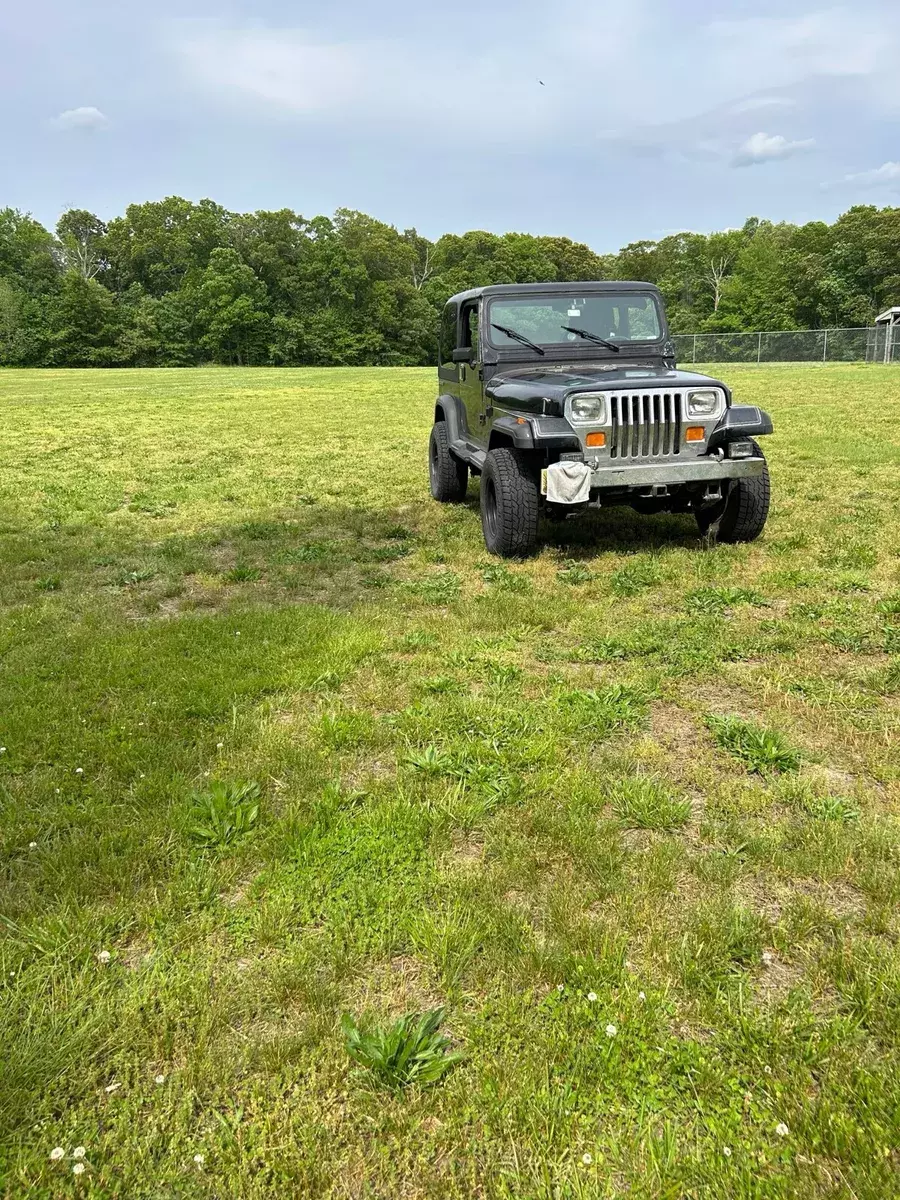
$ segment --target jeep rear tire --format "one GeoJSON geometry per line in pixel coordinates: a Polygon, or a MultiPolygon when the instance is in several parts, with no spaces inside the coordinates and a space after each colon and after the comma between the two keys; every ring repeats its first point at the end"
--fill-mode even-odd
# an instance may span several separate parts
{"type": "Polygon", "coordinates": [[[723,506],[719,503],[706,510],[699,510],[696,515],[701,532],[707,533],[718,518],[717,541],[724,543],[752,542],[761,534],[766,524],[770,503],[770,482],[767,464],[760,450],[759,456],[763,458],[763,472],[757,476],[740,478],[732,482],[723,506]]]}
{"type": "Polygon", "coordinates": [[[525,557],[534,550],[537,540],[540,505],[538,471],[527,455],[507,447],[500,447],[487,454],[481,477],[481,506],[482,526],[486,547],[491,553],[504,557],[525,557]]]}
{"type": "Polygon", "coordinates": [[[458,502],[464,499],[467,490],[468,478],[468,466],[451,453],[447,427],[445,422],[439,421],[433,426],[429,447],[429,470],[431,494],[435,500],[442,502],[458,502]]]}

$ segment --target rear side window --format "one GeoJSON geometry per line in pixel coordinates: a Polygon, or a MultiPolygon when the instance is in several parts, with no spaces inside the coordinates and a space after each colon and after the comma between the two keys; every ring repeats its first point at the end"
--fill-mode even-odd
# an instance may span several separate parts
{"type": "Polygon", "coordinates": [[[456,347],[457,323],[457,306],[453,302],[446,305],[443,311],[440,330],[440,360],[442,364],[451,364],[453,351],[456,347]]]}
{"type": "Polygon", "coordinates": [[[461,345],[477,351],[478,345],[478,305],[471,305],[463,310],[463,323],[461,345]]]}

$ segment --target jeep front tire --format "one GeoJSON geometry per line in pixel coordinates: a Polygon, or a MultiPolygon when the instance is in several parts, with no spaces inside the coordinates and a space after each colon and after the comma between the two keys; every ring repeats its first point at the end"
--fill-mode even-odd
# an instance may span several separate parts
{"type": "Polygon", "coordinates": [[[699,509],[696,514],[701,533],[707,533],[718,519],[716,540],[723,543],[738,543],[751,542],[760,536],[766,524],[770,503],[770,482],[767,464],[758,446],[759,456],[763,458],[763,470],[760,475],[740,478],[732,482],[724,503],[711,506],[709,510],[699,509]]]}
{"type": "Polygon", "coordinates": [[[539,513],[539,473],[533,462],[523,452],[501,446],[487,454],[481,477],[481,506],[482,526],[486,547],[491,553],[504,557],[525,557],[534,550],[537,540],[539,513]]]}
{"type": "Polygon", "coordinates": [[[440,421],[433,426],[429,447],[429,470],[431,494],[435,500],[442,502],[461,502],[466,495],[468,480],[468,466],[451,453],[446,422],[440,421]]]}

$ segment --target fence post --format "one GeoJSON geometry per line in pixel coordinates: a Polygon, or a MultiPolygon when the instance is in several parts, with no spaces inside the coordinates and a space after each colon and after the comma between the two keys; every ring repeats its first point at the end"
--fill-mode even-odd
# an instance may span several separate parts
{"type": "Polygon", "coordinates": [[[828,336],[828,329],[826,328],[824,332],[823,357],[823,365],[826,361],[827,352],[828,336]]]}
{"type": "Polygon", "coordinates": [[[760,364],[761,360],[762,334],[761,331],[758,335],[758,347],[757,364],[760,364]]]}
{"type": "Polygon", "coordinates": [[[697,337],[696,333],[693,336],[693,354],[692,361],[695,365],[696,361],[697,337]]]}

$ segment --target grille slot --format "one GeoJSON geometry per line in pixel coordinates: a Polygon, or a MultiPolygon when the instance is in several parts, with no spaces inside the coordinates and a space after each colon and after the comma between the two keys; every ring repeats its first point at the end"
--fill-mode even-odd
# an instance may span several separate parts
{"type": "Polygon", "coordinates": [[[681,393],[628,393],[609,396],[611,426],[610,459],[630,459],[663,458],[681,454],[683,413],[681,393]]]}

